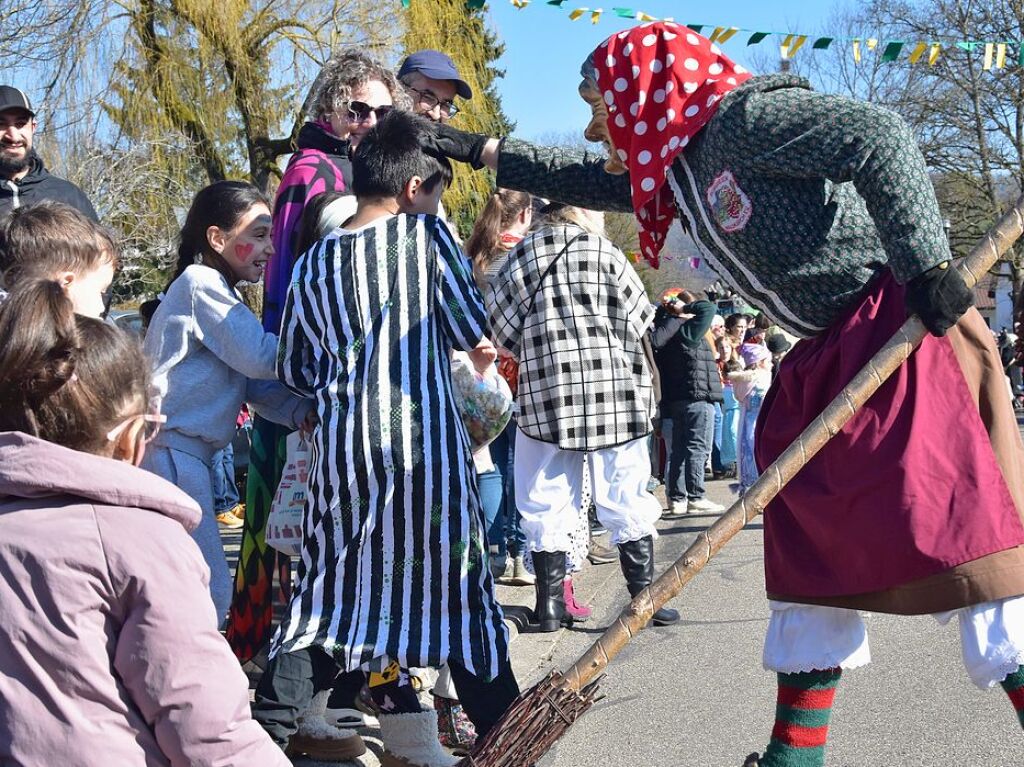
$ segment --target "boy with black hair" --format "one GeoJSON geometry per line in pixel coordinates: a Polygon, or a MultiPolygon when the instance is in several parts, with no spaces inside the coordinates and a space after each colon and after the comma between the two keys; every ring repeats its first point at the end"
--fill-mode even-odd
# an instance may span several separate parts
{"type": "Polygon", "coordinates": [[[468,261],[435,211],[452,173],[447,161],[424,153],[420,144],[428,123],[408,113],[391,112],[364,136],[353,157],[353,187],[359,204],[353,217],[297,260],[284,313],[278,374],[288,387],[316,399],[320,423],[314,431],[298,585],[272,646],[273,659],[258,687],[254,715],[282,746],[296,729],[295,719],[317,690],[329,687],[337,670],[371,669],[370,692],[381,712],[381,731],[390,764],[435,767],[457,762],[438,745],[436,712],[422,711],[405,668],[449,664],[462,703],[480,734],[486,733],[519,693],[508,659],[507,635],[484,556],[483,517],[467,435],[454,403],[449,358],[452,348],[468,351],[481,370],[494,361],[495,351],[484,337],[485,314],[468,261]]]}

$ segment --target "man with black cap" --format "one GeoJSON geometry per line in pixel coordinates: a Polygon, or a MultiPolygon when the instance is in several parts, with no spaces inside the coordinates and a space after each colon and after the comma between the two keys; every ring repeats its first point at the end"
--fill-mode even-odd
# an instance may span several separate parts
{"type": "Polygon", "coordinates": [[[12,86],[0,85],[0,220],[9,214],[13,209],[45,199],[68,204],[95,221],[97,216],[89,200],[79,188],[70,182],[47,173],[42,161],[33,150],[33,138],[37,125],[34,112],[27,96],[23,91],[12,86]]]}
{"type": "Polygon", "coordinates": [[[408,56],[399,69],[398,78],[406,88],[414,103],[414,111],[435,122],[445,122],[455,116],[460,110],[454,102],[455,95],[465,99],[472,98],[472,91],[469,85],[461,79],[452,59],[445,54],[435,50],[422,50],[408,56]]]}

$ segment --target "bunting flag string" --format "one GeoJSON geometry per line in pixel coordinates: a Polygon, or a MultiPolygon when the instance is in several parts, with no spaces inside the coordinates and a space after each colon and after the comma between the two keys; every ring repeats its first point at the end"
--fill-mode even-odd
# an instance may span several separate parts
{"type": "MultiPolygon", "coordinates": [[[[814,40],[809,49],[816,51],[829,50],[837,40],[848,46],[855,63],[861,63],[867,52],[877,53],[883,63],[899,62],[907,51],[905,60],[913,66],[925,61],[928,66],[934,66],[944,50],[961,50],[973,55],[980,51],[983,71],[1002,70],[1010,63],[1024,68],[1024,40],[882,40],[878,38],[827,36],[814,36],[793,32],[760,31],[729,25],[685,24],[699,34],[706,29],[711,30],[708,36],[712,42],[721,45],[731,40],[739,33],[749,33],[746,46],[758,45],[770,37],[778,38],[781,59],[790,61],[809,40],[814,40]],[[1016,56],[1010,57],[1010,51],[1016,51],[1016,56]]],[[[604,8],[566,7],[568,0],[546,0],[545,5],[567,11],[571,22],[588,16],[592,24],[598,24],[605,13],[604,8]]],[[[656,17],[641,10],[618,5],[609,11],[614,17],[642,22],[669,21],[674,19],[656,17]]],[[[532,0],[508,0],[519,11],[531,5],[532,0]]],[[[466,0],[467,6],[475,10],[483,8],[486,0],[466,0]]],[[[401,0],[401,6],[408,8],[411,0],[401,0]]]]}

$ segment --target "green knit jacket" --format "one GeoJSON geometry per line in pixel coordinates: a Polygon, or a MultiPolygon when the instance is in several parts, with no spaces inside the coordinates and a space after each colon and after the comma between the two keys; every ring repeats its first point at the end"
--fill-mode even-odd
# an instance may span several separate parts
{"type": "MultiPolygon", "coordinates": [[[[811,337],[830,325],[880,271],[886,268],[902,283],[951,257],[943,223],[924,159],[909,128],[895,113],[872,104],[814,92],[805,79],[785,74],[752,78],[725,96],[715,115],[674,162],[668,180],[675,195],[680,220],[712,267],[752,304],[763,309],[773,321],[797,336],[811,337]]],[[[501,145],[497,184],[590,209],[631,211],[629,180],[624,176],[610,176],[603,171],[604,158],[592,153],[541,147],[509,138],[501,145]]]]}

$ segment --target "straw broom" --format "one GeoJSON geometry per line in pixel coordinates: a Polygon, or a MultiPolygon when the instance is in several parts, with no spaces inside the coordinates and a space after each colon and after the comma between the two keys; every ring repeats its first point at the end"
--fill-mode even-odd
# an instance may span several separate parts
{"type": "MultiPolygon", "coordinates": [[[[472,753],[459,762],[460,767],[532,767],[594,701],[601,672],[664,604],[679,594],[684,587],[736,533],[764,511],[766,506],[810,459],[841,429],[921,342],[928,332],[918,317],[912,316],[850,382],[734,505],[695,541],[669,569],[631,601],[616,620],[578,661],[564,673],[553,672],[531,690],[520,696],[490,732],[478,742],[472,753]]],[[[958,267],[969,288],[978,281],[1024,232],[1024,194],[988,232],[958,267]]]]}

